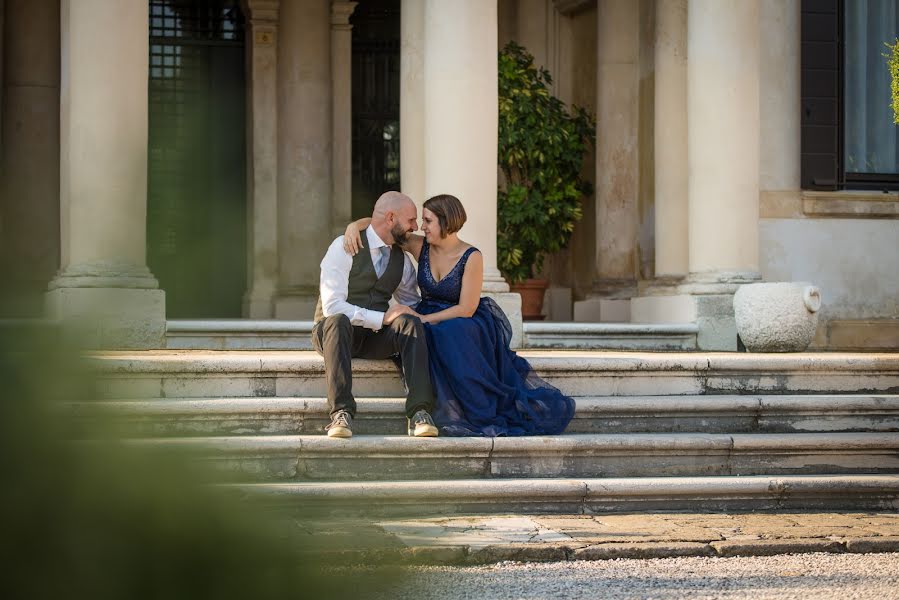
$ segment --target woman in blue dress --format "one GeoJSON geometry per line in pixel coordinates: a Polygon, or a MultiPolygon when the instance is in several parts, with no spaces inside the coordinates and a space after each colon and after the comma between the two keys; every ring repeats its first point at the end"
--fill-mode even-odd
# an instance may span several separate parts
{"type": "MultiPolygon", "coordinates": [[[[559,434],[565,430],[574,413],[575,401],[538,377],[527,362],[510,349],[511,327],[506,316],[492,298],[481,298],[484,264],[480,251],[459,238],[457,234],[467,218],[460,200],[450,195],[437,195],[423,204],[421,235],[409,235],[402,247],[418,261],[417,281],[423,298],[414,308],[425,325],[429,355],[430,375],[436,398],[433,417],[443,436],[509,436],[559,434]]],[[[345,237],[345,248],[354,255],[361,246],[359,231],[367,225],[366,218],[349,225],[345,237]]]]}

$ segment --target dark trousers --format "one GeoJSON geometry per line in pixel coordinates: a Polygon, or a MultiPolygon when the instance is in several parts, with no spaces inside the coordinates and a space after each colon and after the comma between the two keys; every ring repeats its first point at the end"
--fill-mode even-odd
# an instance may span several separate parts
{"type": "Polygon", "coordinates": [[[324,357],[327,393],[331,415],[342,409],[355,416],[356,403],[352,393],[352,358],[384,359],[399,355],[407,392],[406,413],[410,418],[417,410],[423,409],[430,412],[433,405],[433,392],[430,379],[427,347],[423,323],[416,317],[402,314],[389,325],[376,332],[362,327],[354,327],[345,315],[340,314],[328,317],[316,323],[312,331],[312,340],[315,350],[324,357]]]}

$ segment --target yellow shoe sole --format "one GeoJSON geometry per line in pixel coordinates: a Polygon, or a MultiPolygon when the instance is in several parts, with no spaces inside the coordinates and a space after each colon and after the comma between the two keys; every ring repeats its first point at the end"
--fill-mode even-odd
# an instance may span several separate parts
{"type": "Polygon", "coordinates": [[[438,431],[437,427],[430,425],[417,425],[413,433],[413,437],[438,437],[438,431]]]}
{"type": "Polygon", "coordinates": [[[327,430],[327,437],[334,438],[351,438],[353,434],[351,429],[344,427],[333,427],[327,430]]]}

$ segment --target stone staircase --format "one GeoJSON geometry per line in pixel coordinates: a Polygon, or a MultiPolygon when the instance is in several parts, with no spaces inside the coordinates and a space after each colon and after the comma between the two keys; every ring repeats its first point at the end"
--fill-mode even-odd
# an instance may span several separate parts
{"type": "Polygon", "coordinates": [[[355,435],[351,440],[327,439],[321,430],[328,419],[322,359],[309,351],[166,351],[97,353],[92,359],[99,371],[102,402],[72,407],[85,419],[103,411],[128,424],[141,445],[184,449],[211,468],[238,474],[241,493],[261,494],[275,503],[347,512],[361,507],[384,512],[623,511],[642,509],[691,510],[802,508],[899,508],[899,355],[830,354],[757,355],[729,353],[677,353],[532,350],[521,352],[542,376],[577,400],[577,415],[565,435],[552,437],[415,439],[404,436],[403,387],[395,367],[388,361],[355,361],[354,386],[359,396],[355,435]]]}
{"type": "MultiPolygon", "coordinates": [[[[696,324],[583,323],[567,322],[525,322],[523,345],[528,348],[607,349],[661,351],[695,350],[698,328],[696,324]]],[[[312,350],[310,338],[313,321],[221,319],[202,320],[171,320],[167,322],[166,345],[171,349],[243,350],[312,350]]]]}

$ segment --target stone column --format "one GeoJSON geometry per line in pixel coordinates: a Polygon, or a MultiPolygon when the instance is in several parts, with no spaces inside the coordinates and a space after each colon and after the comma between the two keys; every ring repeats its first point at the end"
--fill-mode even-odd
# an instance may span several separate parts
{"type": "Polygon", "coordinates": [[[11,292],[3,309],[8,316],[36,317],[42,314],[44,292],[59,267],[59,198],[60,0],[9,0],[5,5],[6,23],[2,97],[2,171],[4,175],[0,210],[4,228],[0,236],[0,271],[5,291],[11,292]]]}
{"type": "Polygon", "coordinates": [[[597,128],[596,151],[596,261],[598,278],[594,284],[594,290],[601,299],[599,320],[629,320],[629,300],[636,288],[639,170],[640,68],[640,3],[629,0],[599,0],[597,7],[597,89],[596,106],[597,128]]]}
{"type": "Polygon", "coordinates": [[[699,345],[704,349],[736,349],[736,331],[733,319],[732,296],[739,284],[758,280],[759,150],[759,4],[740,0],[690,0],[688,12],[688,61],[687,74],[689,201],[689,279],[683,289],[696,297],[697,322],[700,327],[699,345]]]}
{"type": "Polygon", "coordinates": [[[265,319],[274,317],[274,299],[277,287],[278,267],[278,200],[277,191],[278,155],[277,66],[278,0],[248,0],[247,5],[247,129],[248,207],[247,218],[248,240],[248,289],[243,302],[243,316],[252,319],[265,319]]]}
{"type": "Polygon", "coordinates": [[[520,334],[520,299],[517,294],[508,294],[508,286],[497,269],[496,239],[497,233],[497,157],[498,131],[497,0],[424,0],[424,64],[425,196],[451,192],[465,204],[468,219],[460,234],[462,238],[478,247],[483,254],[485,266],[483,291],[496,296],[520,334]]]}
{"type": "Polygon", "coordinates": [[[660,280],[683,277],[688,271],[688,200],[687,129],[687,0],[656,0],[655,76],[654,173],[655,205],[655,275],[660,280]]]}
{"type": "Polygon", "coordinates": [[[401,183],[402,191],[418,205],[420,213],[422,203],[427,199],[425,195],[425,101],[424,78],[424,24],[425,6],[422,0],[402,0],[401,11],[400,114],[400,137],[401,183]]]}
{"type": "Polygon", "coordinates": [[[761,122],[760,153],[760,198],[762,215],[791,215],[800,210],[800,117],[801,113],[800,40],[800,3],[788,0],[762,0],[760,4],[760,118],[761,122]]]}
{"type": "Polygon", "coordinates": [[[148,11],[145,3],[114,0],[61,0],[62,43],[60,185],[62,268],[51,284],[46,300],[49,315],[77,328],[79,341],[90,345],[151,348],[163,346],[165,329],[164,293],[146,266],[146,228],[148,109],[148,11]]]}
{"type": "Polygon", "coordinates": [[[334,1],[331,6],[331,96],[333,104],[332,129],[332,188],[331,192],[332,206],[332,226],[335,236],[342,234],[352,215],[352,25],[348,22],[358,2],[334,1]]]}
{"type": "Polygon", "coordinates": [[[308,320],[312,318],[318,293],[319,262],[332,238],[330,224],[332,220],[331,193],[332,188],[331,155],[332,118],[331,79],[331,6],[329,0],[286,1],[280,5],[278,52],[278,224],[279,290],[275,305],[275,318],[308,320]]]}

